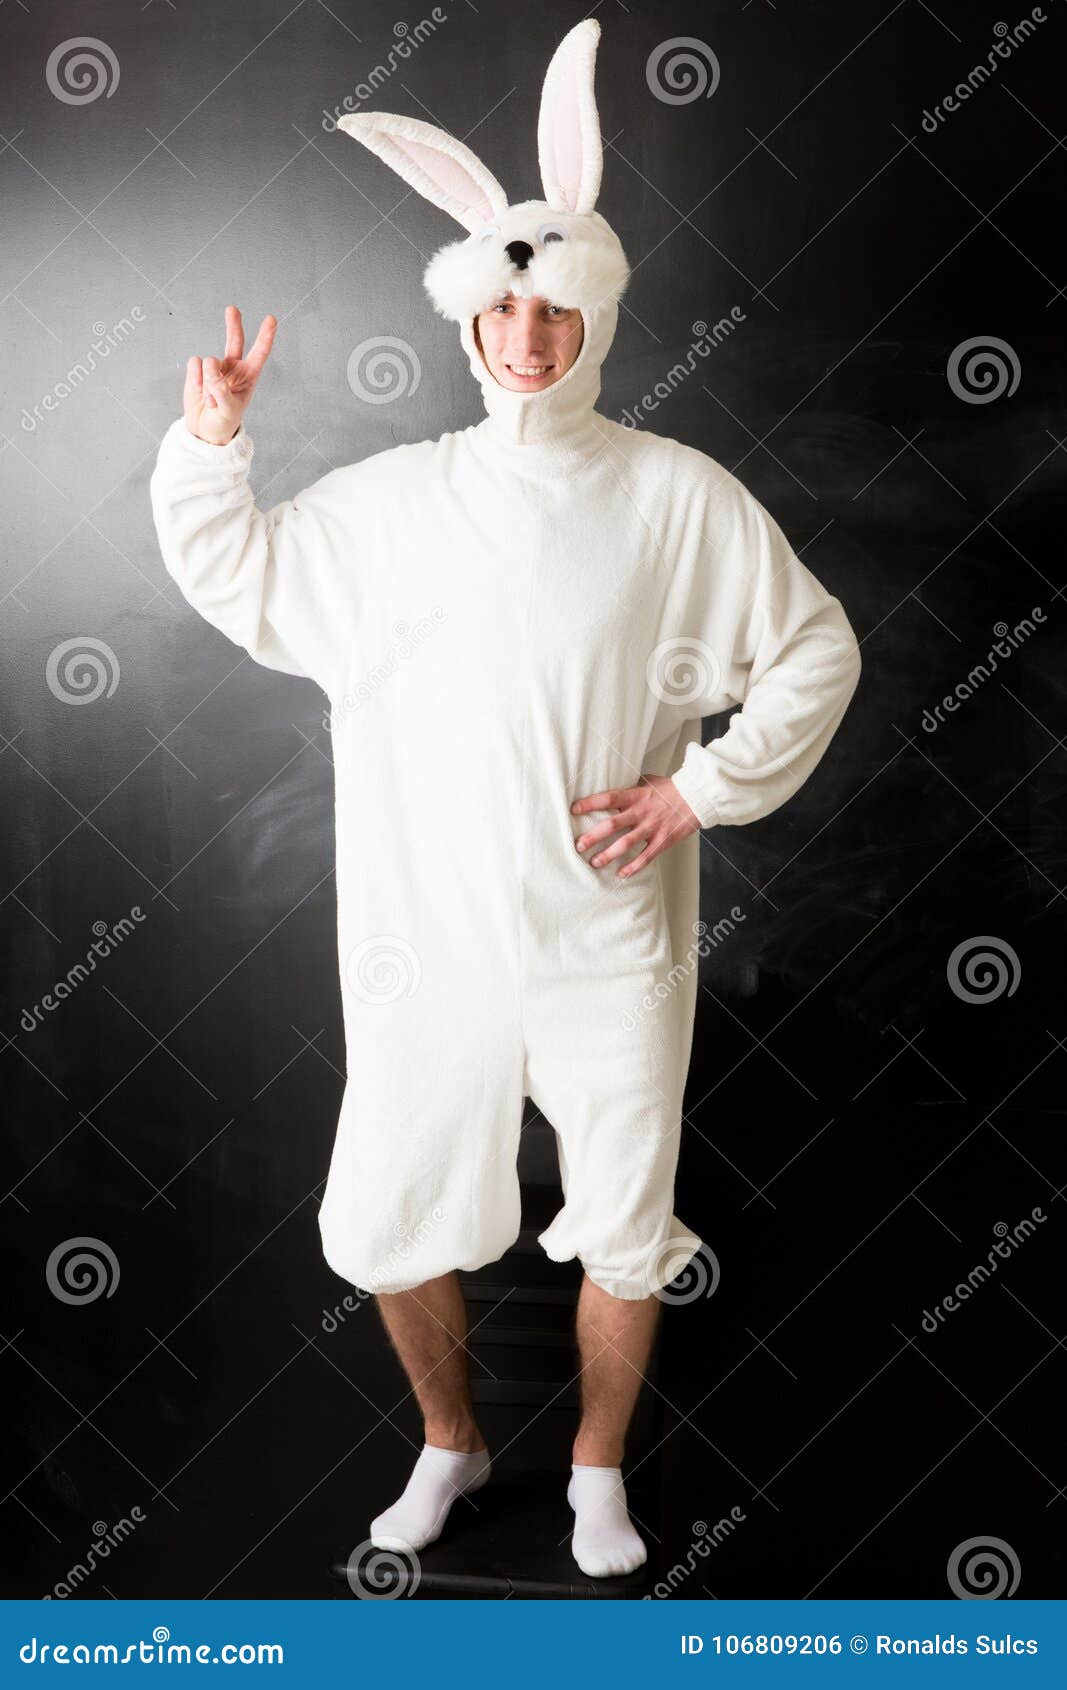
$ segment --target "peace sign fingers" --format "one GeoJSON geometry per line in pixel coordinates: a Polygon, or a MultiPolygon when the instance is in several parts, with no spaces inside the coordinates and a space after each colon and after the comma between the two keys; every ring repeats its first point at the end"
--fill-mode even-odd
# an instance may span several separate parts
{"type": "Polygon", "coordinates": [[[271,351],[277,327],[277,318],[269,313],[262,321],[255,341],[249,352],[245,361],[253,380],[258,377],[271,351]]]}
{"type": "Polygon", "coordinates": [[[227,363],[235,362],[242,357],[244,346],[244,334],[242,317],[239,308],[234,305],[227,305],[225,309],[226,339],[224,358],[227,363]]]}

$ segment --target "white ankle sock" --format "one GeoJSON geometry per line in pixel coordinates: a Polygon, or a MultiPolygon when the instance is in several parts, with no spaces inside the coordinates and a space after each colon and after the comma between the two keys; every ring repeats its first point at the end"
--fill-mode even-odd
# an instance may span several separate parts
{"type": "Polygon", "coordinates": [[[371,1522],[371,1543],[378,1548],[418,1551],[439,1536],[452,1503],[458,1495],[473,1492],[490,1477],[491,1461],[487,1448],[471,1453],[451,1451],[424,1443],[406,1487],[397,1501],[371,1522]]]}
{"type": "Polygon", "coordinates": [[[647,1551],[628,1514],[621,1468],[590,1466],[572,1463],[572,1475],[568,1485],[567,1500],[576,1513],[571,1551],[581,1570],[591,1577],[613,1576],[630,1572],[646,1562],[647,1551]]]}

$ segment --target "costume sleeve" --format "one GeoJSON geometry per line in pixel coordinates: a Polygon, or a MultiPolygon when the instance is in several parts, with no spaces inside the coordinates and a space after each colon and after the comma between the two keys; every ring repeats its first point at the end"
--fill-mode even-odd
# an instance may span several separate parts
{"type": "Polygon", "coordinates": [[[257,507],[247,480],[254,449],[243,423],[230,443],[217,447],[192,435],[180,416],[163,435],[150,483],[151,506],[165,568],[193,608],[264,667],[315,680],[331,697],[339,684],[347,631],[351,639],[351,591],[345,580],[351,549],[346,543],[341,479],[346,471],[334,469],[304,491],[264,512],[257,507]]]}
{"type": "Polygon", "coordinates": [[[841,721],[858,683],[861,667],[858,642],[840,601],[829,594],[795,554],[775,520],[742,484],[736,481],[727,518],[710,517],[712,541],[703,543],[693,590],[687,639],[696,638],[694,664],[698,678],[688,715],[702,717],[741,703],[724,734],[707,745],[692,741],[672,780],[704,827],[745,824],[766,816],[791,797],[815,769],[841,721]]]}

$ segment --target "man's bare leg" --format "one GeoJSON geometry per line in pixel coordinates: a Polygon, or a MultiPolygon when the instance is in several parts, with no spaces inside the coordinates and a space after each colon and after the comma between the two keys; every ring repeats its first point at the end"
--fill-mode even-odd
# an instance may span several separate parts
{"type": "Polygon", "coordinates": [[[406,1292],[376,1294],[378,1308],[393,1347],[410,1382],[423,1415],[425,1443],[446,1449],[471,1453],[485,1449],[485,1442],[475,1421],[470,1394],[468,1353],[465,1346],[468,1328],[467,1312],[457,1272],[452,1271],[406,1292]]]}
{"type": "Polygon", "coordinates": [[[580,1376],[581,1420],[573,1445],[572,1475],[567,1494],[576,1516],[571,1550],[583,1570],[592,1576],[612,1576],[632,1571],[646,1560],[646,1549],[628,1516],[621,1472],[625,1441],[657,1331],[661,1302],[655,1295],[633,1300],[612,1297],[586,1275],[583,1279],[576,1316],[576,1333],[582,1370],[580,1376]]]}
{"type": "Polygon", "coordinates": [[[632,1301],[614,1297],[584,1275],[576,1313],[576,1334],[582,1371],[580,1377],[581,1418],[571,1454],[575,1463],[614,1467],[622,1464],[626,1436],[652,1349],[662,1302],[654,1295],[632,1301]]]}
{"type": "Polygon", "coordinates": [[[478,1489],[489,1477],[491,1465],[487,1447],[475,1420],[470,1395],[466,1309],[457,1273],[453,1271],[403,1293],[377,1293],[378,1308],[391,1342],[412,1387],[423,1416],[425,1440],[405,1490],[395,1503],[371,1522],[371,1540],[377,1547],[417,1551],[439,1536],[452,1503],[458,1495],[478,1489]]]}

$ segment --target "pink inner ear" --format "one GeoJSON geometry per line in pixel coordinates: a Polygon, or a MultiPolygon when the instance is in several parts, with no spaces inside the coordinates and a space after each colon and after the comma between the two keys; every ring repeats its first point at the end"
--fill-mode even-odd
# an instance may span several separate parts
{"type": "Polygon", "coordinates": [[[564,66],[553,115],[555,157],[557,174],[569,209],[574,210],[577,204],[581,180],[583,156],[574,59],[570,57],[564,66]]]}
{"type": "Polygon", "coordinates": [[[451,195],[464,205],[477,212],[487,221],[491,221],[496,213],[486,194],[461,163],[431,147],[404,137],[392,135],[393,142],[415,161],[439,189],[451,195]]]}

